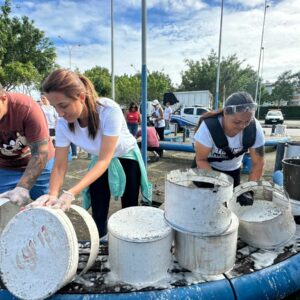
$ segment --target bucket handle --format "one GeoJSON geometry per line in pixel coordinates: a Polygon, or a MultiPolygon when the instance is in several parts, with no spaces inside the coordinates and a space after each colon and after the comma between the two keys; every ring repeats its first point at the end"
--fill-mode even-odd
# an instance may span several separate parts
{"type": "Polygon", "coordinates": [[[100,242],[98,230],[96,225],[93,219],[89,213],[86,210],[79,206],[75,205],[71,205],[71,209],[72,209],[77,212],[84,221],[88,229],[90,237],[91,245],[90,254],[86,265],[79,275],[80,276],[86,273],[92,266],[96,260],[97,256],[98,256],[99,246],[99,242],[100,242]]]}
{"type": "Polygon", "coordinates": [[[233,195],[233,196],[230,201],[230,202],[234,201],[237,197],[246,192],[253,190],[265,190],[273,192],[276,192],[287,198],[287,202],[289,206],[289,197],[285,190],[283,188],[276,184],[266,181],[250,181],[245,183],[241,184],[234,188],[233,195]]]}

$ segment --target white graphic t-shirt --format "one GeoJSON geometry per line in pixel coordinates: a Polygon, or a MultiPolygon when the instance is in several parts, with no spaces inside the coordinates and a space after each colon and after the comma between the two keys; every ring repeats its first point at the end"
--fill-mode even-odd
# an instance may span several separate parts
{"type": "MultiPolygon", "coordinates": [[[[205,123],[206,122],[202,122],[199,128],[194,136],[195,141],[206,147],[211,148],[211,153],[210,151],[209,157],[221,158],[226,157],[226,153],[221,149],[216,146],[208,129],[205,123]]],[[[215,161],[210,163],[211,166],[221,171],[230,171],[238,169],[241,165],[243,157],[243,155],[234,158],[230,160],[224,160],[220,162],[215,161]]],[[[243,148],[243,131],[232,137],[226,136],[228,141],[228,145],[231,150],[234,154],[240,152],[243,148]]],[[[257,148],[263,146],[265,142],[263,130],[259,122],[255,118],[256,126],[256,136],[254,144],[251,148],[257,148]]],[[[222,117],[219,117],[218,119],[222,127],[222,117]]]]}

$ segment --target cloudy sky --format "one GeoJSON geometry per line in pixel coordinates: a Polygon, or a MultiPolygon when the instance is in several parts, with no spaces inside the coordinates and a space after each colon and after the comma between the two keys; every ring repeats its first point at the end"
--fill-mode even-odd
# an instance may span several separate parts
{"type": "MultiPolygon", "coordinates": [[[[147,0],[147,66],[150,71],[159,70],[169,74],[174,84],[181,84],[181,73],[186,67],[184,62],[186,58],[196,60],[207,57],[213,48],[217,53],[219,38],[220,14],[221,0],[147,0]]],[[[34,20],[37,27],[45,31],[46,36],[52,40],[57,49],[57,62],[63,67],[69,67],[69,54],[71,50],[72,68],[78,67],[82,71],[89,69],[97,65],[110,69],[111,62],[110,53],[111,34],[110,0],[13,0],[13,13],[19,15],[27,15],[30,19],[34,20]]],[[[270,81],[275,80],[279,74],[287,70],[300,71],[300,0],[274,0],[268,2],[265,27],[264,44],[263,79],[270,81]]],[[[222,56],[226,56],[236,53],[239,59],[250,65],[257,71],[258,64],[265,0],[224,0],[223,34],[222,39],[222,56]]],[[[132,74],[141,69],[141,0],[114,0],[115,22],[115,75],[132,74]]],[[[5,1],[0,0],[1,5],[5,1]]]]}

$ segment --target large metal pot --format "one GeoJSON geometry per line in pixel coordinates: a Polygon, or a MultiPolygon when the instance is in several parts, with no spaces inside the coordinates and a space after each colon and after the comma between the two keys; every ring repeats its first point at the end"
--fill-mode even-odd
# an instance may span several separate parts
{"type": "Polygon", "coordinates": [[[172,256],[171,250],[173,238],[173,231],[164,220],[163,211],[157,208],[140,206],[138,207],[131,207],[123,209],[115,213],[110,217],[108,222],[109,240],[109,260],[112,274],[117,280],[138,286],[145,286],[153,284],[158,281],[167,277],[168,275],[167,271],[171,264],[172,256]]]}
{"type": "Polygon", "coordinates": [[[206,275],[216,275],[221,274],[230,270],[233,268],[235,261],[237,244],[238,226],[239,222],[237,216],[231,212],[232,220],[230,227],[222,234],[215,236],[203,236],[175,230],[175,255],[180,265],[188,270],[206,275]]]}
{"type": "Polygon", "coordinates": [[[300,190],[299,186],[300,170],[300,158],[288,158],[290,159],[286,159],[282,160],[283,172],[283,182],[284,188],[290,198],[294,200],[300,201],[300,190]]]}
{"type": "Polygon", "coordinates": [[[251,246],[264,249],[272,249],[285,245],[293,236],[296,229],[296,225],[292,216],[290,204],[282,189],[278,186],[269,182],[263,181],[257,182],[249,182],[239,185],[234,189],[233,198],[229,201],[228,206],[239,218],[240,223],[239,228],[239,235],[241,239],[251,246]],[[254,201],[253,206],[240,206],[240,204],[236,202],[237,196],[249,191],[254,191],[254,201]]]}
{"type": "Polygon", "coordinates": [[[188,169],[186,170],[174,170],[167,174],[165,186],[165,218],[169,225],[174,228],[192,233],[204,235],[218,235],[225,231],[229,228],[231,221],[231,212],[223,204],[232,197],[233,191],[233,181],[231,177],[219,172],[195,169],[188,169]],[[194,182],[202,183],[202,187],[198,187],[194,182]]]}

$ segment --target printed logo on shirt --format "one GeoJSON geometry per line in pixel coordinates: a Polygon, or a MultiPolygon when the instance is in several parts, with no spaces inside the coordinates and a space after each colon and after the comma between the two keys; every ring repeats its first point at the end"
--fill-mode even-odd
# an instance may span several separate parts
{"type": "Polygon", "coordinates": [[[11,157],[13,156],[24,157],[30,154],[30,150],[26,137],[18,132],[14,133],[9,132],[11,133],[1,133],[1,137],[0,138],[1,141],[0,146],[0,151],[1,155],[5,156],[9,156],[11,157]]]}
{"type": "MultiPolygon", "coordinates": [[[[210,157],[219,158],[223,158],[227,157],[226,152],[219,148],[214,147],[212,153],[211,151],[210,157]]],[[[234,154],[238,153],[243,150],[243,147],[237,147],[235,148],[230,148],[232,153],[234,154]]]]}

